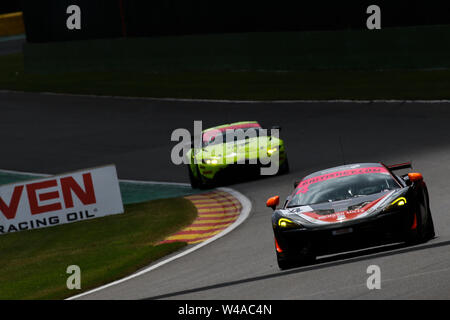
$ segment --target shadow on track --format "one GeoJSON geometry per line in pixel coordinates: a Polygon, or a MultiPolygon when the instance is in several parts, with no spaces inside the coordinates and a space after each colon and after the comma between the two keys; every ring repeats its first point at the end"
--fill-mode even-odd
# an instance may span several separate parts
{"type": "Polygon", "coordinates": [[[450,240],[441,242],[424,244],[413,246],[408,246],[405,244],[394,244],[381,247],[366,249],[355,252],[351,252],[334,255],[330,257],[319,258],[314,264],[272,274],[243,279],[190,289],[164,294],[146,298],[142,300],[150,300],[163,299],[188,294],[238,285],[246,283],[254,282],[281,277],[294,274],[336,266],[361,261],[377,258],[385,257],[393,255],[446,246],[450,245],[450,240]]]}

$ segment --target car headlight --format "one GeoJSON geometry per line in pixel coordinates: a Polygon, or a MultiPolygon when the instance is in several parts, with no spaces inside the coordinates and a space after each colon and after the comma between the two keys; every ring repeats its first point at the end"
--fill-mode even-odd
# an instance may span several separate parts
{"type": "Polygon", "coordinates": [[[218,156],[216,157],[209,157],[211,158],[202,159],[203,163],[211,165],[211,164],[214,165],[219,164],[219,160],[222,158],[218,156]]]}
{"type": "Polygon", "coordinates": [[[294,222],[289,219],[285,218],[280,218],[278,221],[278,225],[279,227],[284,229],[293,228],[297,228],[301,227],[301,225],[294,222]]]}
{"type": "Polygon", "coordinates": [[[390,205],[386,207],[383,211],[389,211],[398,208],[404,207],[407,203],[407,201],[405,197],[400,197],[396,199],[390,204],[390,205]]]}
{"type": "Polygon", "coordinates": [[[401,198],[397,198],[396,200],[391,203],[391,205],[404,206],[407,202],[406,198],[404,197],[399,197],[401,198]]]}
{"type": "Polygon", "coordinates": [[[267,152],[269,156],[273,154],[274,152],[278,151],[278,149],[276,146],[275,148],[271,148],[267,150],[267,152]]]}
{"type": "Polygon", "coordinates": [[[218,162],[218,160],[216,159],[206,159],[205,158],[204,163],[209,164],[217,164],[218,162]]]}

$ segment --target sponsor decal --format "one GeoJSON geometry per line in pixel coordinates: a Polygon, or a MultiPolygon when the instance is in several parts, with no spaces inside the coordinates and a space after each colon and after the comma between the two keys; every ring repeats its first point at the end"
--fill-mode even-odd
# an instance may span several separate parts
{"type": "Polygon", "coordinates": [[[346,170],[338,171],[326,174],[321,175],[304,180],[300,182],[296,189],[295,194],[297,195],[307,193],[309,185],[316,183],[321,182],[328,180],[347,176],[363,174],[378,173],[382,173],[389,174],[388,170],[383,167],[366,167],[368,168],[363,168],[346,170]]]}
{"type": "Polygon", "coordinates": [[[47,227],[67,223],[109,215],[123,213],[123,205],[115,165],[110,165],[41,179],[0,186],[0,234],[47,227]]]}
{"type": "Polygon", "coordinates": [[[287,209],[284,213],[287,215],[297,215],[302,213],[309,212],[313,211],[312,207],[308,206],[300,206],[302,207],[297,207],[289,209],[287,209]]]}
{"type": "MultiPolygon", "coordinates": [[[[365,216],[372,211],[368,210],[375,207],[374,206],[378,204],[384,198],[390,195],[392,193],[387,193],[389,194],[384,195],[378,199],[371,202],[367,204],[363,207],[358,209],[350,210],[346,210],[326,215],[320,215],[314,212],[302,212],[301,217],[306,218],[305,216],[312,218],[317,221],[325,222],[330,223],[341,222],[359,217],[365,216]]],[[[310,218],[306,220],[311,221],[310,218]]]]}
{"type": "Polygon", "coordinates": [[[257,123],[247,123],[243,124],[233,125],[230,126],[208,130],[203,133],[203,138],[201,139],[205,142],[208,142],[213,138],[222,133],[227,131],[228,130],[232,130],[254,128],[261,128],[261,126],[257,123]]]}

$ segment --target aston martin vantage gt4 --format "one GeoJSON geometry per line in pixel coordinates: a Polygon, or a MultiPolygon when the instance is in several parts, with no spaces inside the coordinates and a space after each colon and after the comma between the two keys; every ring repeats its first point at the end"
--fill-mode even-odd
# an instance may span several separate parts
{"type": "Polygon", "coordinates": [[[201,146],[196,148],[193,146],[187,153],[188,163],[188,173],[192,188],[205,188],[215,186],[219,183],[232,183],[247,178],[261,175],[262,170],[266,169],[269,174],[281,174],[289,171],[288,161],[284,141],[279,137],[280,127],[273,127],[269,130],[263,129],[257,121],[243,121],[210,128],[203,131],[201,137],[201,146]]]}

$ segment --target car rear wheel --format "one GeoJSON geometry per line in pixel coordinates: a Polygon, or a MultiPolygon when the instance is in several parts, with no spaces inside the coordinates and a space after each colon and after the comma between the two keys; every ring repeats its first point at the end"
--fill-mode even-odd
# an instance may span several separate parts
{"type": "Polygon", "coordinates": [[[429,210],[429,216],[427,224],[427,240],[430,240],[434,238],[435,236],[435,232],[434,225],[431,213],[429,210]]]}
{"type": "Polygon", "coordinates": [[[281,174],[285,174],[289,173],[290,168],[289,167],[288,158],[286,156],[285,162],[284,160],[283,164],[280,166],[279,171],[280,176],[281,174]]]}

